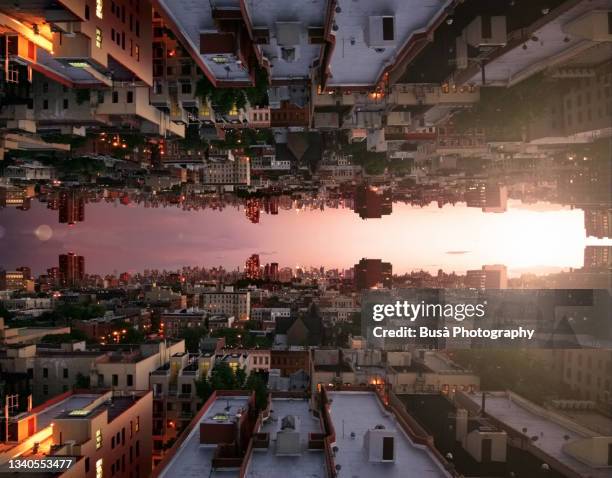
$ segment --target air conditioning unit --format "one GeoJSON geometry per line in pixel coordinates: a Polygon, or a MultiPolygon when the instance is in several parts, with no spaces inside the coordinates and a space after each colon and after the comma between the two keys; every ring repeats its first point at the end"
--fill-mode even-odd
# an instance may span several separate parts
{"type": "Polygon", "coordinates": [[[395,20],[395,16],[369,16],[367,26],[366,24],[365,38],[366,44],[371,48],[381,48],[395,46],[397,42],[396,33],[395,20]]]}
{"type": "Polygon", "coordinates": [[[487,16],[483,15],[475,18],[463,31],[463,35],[468,45],[476,48],[498,46],[502,46],[506,45],[507,41],[506,20],[506,16],[487,16]]]}
{"type": "Polygon", "coordinates": [[[593,41],[612,41],[612,11],[608,10],[591,10],[565,24],[562,29],[567,34],[583,39],[587,39],[593,41]]]}
{"type": "Polygon", "coordinates": [[[254,42],[257,44],[269,44],[270,34],[270,32],[268,28],[253,28],[253,32],[254,42]]]}

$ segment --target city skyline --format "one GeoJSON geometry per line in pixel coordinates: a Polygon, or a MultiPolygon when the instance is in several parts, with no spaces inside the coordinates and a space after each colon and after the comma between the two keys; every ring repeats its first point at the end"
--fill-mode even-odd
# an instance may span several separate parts
{"type": "Polygon", "coordinates": [[[485,264],[506,264],[512,276],[525,272],[559,271],[581,266],[584,247],[588,245],[611,245],[610,239],[585,238],[582,211],[548,204],[525,205],[511,199],[509,210],[501,215],[483,214],[480,210],[459,205],[439,209],[435,204],[419,208],[397,203],[394,214],[373,222],[362,221],[348,209],[304,210],[281,210],[278,215],[268,215],[262,224],[254,225],[244,220],[244,211],[236,209],[193,211],[176,211],[166,208],[127,207],[103,203],[87,205],[88,220],[73,226],[55,225],[54,212],[36,203],[29,212],[4,211],[3,239],[8,250],[23,251],[7,259],[19,265],[19,258],[26,254],[33,258],[32,268],[40,271],[47,267],[46,257],[73,250],[88,257],[91,270],[97,273],[108,273],[114,270],[141,270],[152,267],[172,269],[186,265],[221,265],[228,269],[243,265],[244,257],[255,251],[266,257],[267,261],[289,265],[343,267],[362,257],[383,257],[393,263],[399,272],[421,269],[431,272],[441,269],[460,272],[485,264]],[[362,237],[362,241],[351,243],[347,237],[362,237]],[[325,234],[307,235],[317,229],[325,234]]]}

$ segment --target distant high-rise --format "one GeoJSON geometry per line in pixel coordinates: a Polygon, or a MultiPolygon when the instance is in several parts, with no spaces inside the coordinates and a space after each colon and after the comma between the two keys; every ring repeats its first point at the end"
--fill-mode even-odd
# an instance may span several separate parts
{"type": "Polygon", "coordinates": [[[359,290],[377,288],[389,288],[392,284],[392,264],[390,263],[383,262],[379,259],[370,259],[362,258],[359,263],[354,266],[354,281],[355,289],[359,290]]]}
{"type": "Polygon", "coordinates": [[[485,265],[479,270],[468,270],[466,274],[466,287],[478,289],[507,289],[507,269],[505,265],[485,265]]]}
{"type": "Polygon", "coordinates": [[[384,215],[389,215],[392,211],[392,198],[391,191],[386,189],[381,190],[371,185],[364,184],[357,187],[355,191],[354,211],[363,219],[374,218],[380,218],[384,215]]]}
{"type": "Polygon", "coordinates": [[[249,221],[255,224],[259,223],[260,216],[261,204],[258,199],[248,199],[245,206],[245,214],[249,221]]]}
{"type": "Polygon", "coordinates": [[[61,191],[59,198],[59,203],[58,207],[59,213],[59,223],[72,225],[78,222],[83,222],[85,217],[85,204],[83,195],[75,191],[72,190],[68,191],[61,191]]]}
{"type": "Polygon", "coordinates": [[[60,282],[63,287],[72,287],[79,286],[83,281],[85,273],[85,261],[83,256],[79,256],[71,252],[59,255],[59,268],[60,282]]]}
{"type": "Polygon", "coordinates": [[[248,279],[260,279],[261,277],[260,259],[258,254],[252,254],[247,260],[245,266],[245,277],[248,279]]]}
{"type": "Polygon", "coordinates": [[[494,212],[498,213],[507,211],[507,190],[506,186],[494,183],[477,182],[469,185],[465,193],[465,199],[468,207],[477,207],[481,208],[483,212],[494,212]]]}
{"type": "Polygon", "coordinates": [[[611,229],[612,223],[612,209],[604,208],[589,208],[584,210],[584,223],[587,236],[590,236],[598,238],[608,238],[612,237],[612,233],[611,229]]]}
{"type": "Polygon", "coordinates": [[[584,252],[584,269],[591,270],[606,270],[612,268],[612,246],[586,246],[584,252]]]}

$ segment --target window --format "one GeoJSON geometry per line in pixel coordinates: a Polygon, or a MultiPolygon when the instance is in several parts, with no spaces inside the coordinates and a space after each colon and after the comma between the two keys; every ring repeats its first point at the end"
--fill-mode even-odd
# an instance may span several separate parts
{"type": "MultiPolygon", "coordinates": [[[[119,96],[117,91],[113,91],[112,94],[112,102],[114,103],[118,103],[118,96],[119,96]]],[[[115,382],[115,377],[116,379],[117,375],[113,374],[113,385],[117,385],[115,382]]],[[[118,378],[117,379],[118,381],[118,378]]]]}
{"type": "Polygon", "coordinates": [[[96,46],[97,48],[101,48],[102,46],[103,37],[102,32],[100,28],[96,28],[96,46]]]}
{"type": "MultiPolygon", "coordinates": [[[[127,386],[133,386],[133,376],[132,374],[128,374],[127,377],[127,386]]],[[[127,96],[127,101],[128,103],[132,103],[133,101],[133,93],[132,91],[128,91],[127,96]]]]}
{"type": "MultiPolygon", "coordinates": [[[[49,104],[47,99],[44,99],[43,102],[43,108],[44,110],[48,110],[49,104]]],[[[44,370],[46,370],[45,368],[44,370]]]]}
{"type": "Polygon", "coordinates": [[[48,395],[49,393],[49,389],[48,384],[44,384],[43,387],[43,395],[48,395]]]}
{"type": "MultiPolygon", "coordinates": [[[[112,377],[112,385],[114,386],[118,386],[119,384],[118,376],[117,374],[113,374],[112,377]]],[[[115,96],[116,93],[117,95],[117,92],[113,92],[113,103],[117,103],[118,101],[118,97],[116,101],[115,96]]]]}
{"type": "Polygon", "coordinates": [[[67,378],[69,377],[69,373],[68,368],[64,368],[63,371],[63,378],[67,378]]]}
{"type": "Polygon", "coordinates": [[[134,55],[138,62],[140,59],[140,52],[139,47],[140,46],[136,45],[134,47],[134,55]]]}
{"type": "Polygon", "coordinates": [[[42,89],[43,93],[47,93],[49,89],[49,84],[46,82],[45,81],[42,85],[42,89]]]}
{"type": "Polygon", "coordinates": [[[181,83],[181,93],[184,94],[190,94],[192,89],[191,87],[191,83],[186,82],[182,82],[184,83],[181,83]]]}
{"type": "Polygon", "coordinates": [[[102,447],[103,443],[103,438],[101,429],[97,429],[96,432],[96,449],[100,449],[102,447]]]}
{"type": "Polygon", "coordinates": [[[85,5],[84,15],[86,20],[89,20],[90,18],[90,10],[88,5],[85,5]]]}
{"type": "Polygon", "coordinates": [[[139,441],[136,441],[135,448],[135,454],[137,458],[139,455],[139,441]]]}
{"type": "MultiPolygon", "coordinates": [[[[69,105],[69,103],[68,99],[63,99],[63,109],[68,109],[69,105]]],[[[64,372],[67,373],[67,369],[64,369],[64,372]]]]}
{"type": "Polygon", "coordinates": [[[191,394],[191,384],[182,384],[181,394],[191,394]]]}
{"type": "Polygon", "coordinates": [[[90,458],[88,457],[86,458],[85,459],[85,463],[84,461],[85,467],[85,471],[87,474],[90,470],[90,458]]]}
{"type": "MultiPolygon", "coordinates": [[[[127,94],[127,103],[133,103],[133,91],[128,91],[127,94]]],[[[127,385],[132,387],[133,377],[131,374],[128,374],[127,377],[127,385]]]]}
{"type": "Polygon", "coordinates": [[[96,0],[96,16],[101,19],[103,18],[103,0],[96,0]]]}
{"type": "Polygon", "coordinates": [[[96,478],[103,478],[103,459],[101,458],[96,461],[96,478]]]}
{"type": "Polygon", "coordinates": [[[43,378],[48,378],[48,368],[44,367],[46,368],[43,368],[43,378]]]}
{"type": "Polygon", "coordinates": [[[139,416],[136,417],[135,428],[135,432],[138,432],[139,430],[139,416]]]}
{"type": "Polygon", "coordinates": [[[111,30],[111,41],[115,41],[115,31],[113,27],[111,30]]]}
{"type": "Polygon", "coordinates": [[[111,449],[114,449],[115,447],[115,436],[112,436],[111,439],[111,449]]]}
{"type": "Polygon", "coordinates": [[[136,20],[135,25],[135,33],[138,38],[140,35],[140,24],[138,20],[136,20]]]}

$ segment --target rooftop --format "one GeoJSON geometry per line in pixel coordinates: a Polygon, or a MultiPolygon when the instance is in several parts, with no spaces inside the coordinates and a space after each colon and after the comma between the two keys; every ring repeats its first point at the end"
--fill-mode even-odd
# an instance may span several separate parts
{"type": "MultiPolygon", "coordinates": [[[[589,436],[589,429],[581,429],[578,425],[572,426],[570,421],[563,423],[553,419],[552,413],[548,415],[547,411],[519,397],[514,398],[506,392],[487,392],[485,406],[486,413],[518,432],[527,429],[527,435],[537,437],[533,445],[575,471],[579,476],[589,476],[593,478],[602,478],[610,476],[610,471],[606,469],[596,469],[575,459],[561,449],[566,443],[589,436]]],[[[480,405],[482,398],[482,393],[464,395],[480,405]]],[[[591,437],[597,434],[593,431],[591,437]]]]}
{"type": "Polygon", "coordinates": [[[332,401],[330,413],[336,435],[335,445],[339,450],[335,456],[335,462],[341,466],[347,476],[354,478],[366,478],[374,476],[383,476],[391,478],[402,478],[408,476],[431,477],[440,477],[449,476],[435,458],[426,448],[412,442],[397,422],[394,415],[384,410],[373,392],[328,392],[328,396],[332,401]],[[397,434],[396,447],[396,458],[394,463],[370,463],[363,449],[363,438],[366,432],[378,425],[383,425],[388,430],[395,430],[397,434]],[[355,438],[351,438],[351,432],[355,432],[355,438]]]}
{"type": "Polygon", "coordinates": [[[413,34],[425,31],[450,2],[424,2],[420,0],[386,0],[382,1],[355,0],[341,3],[341,12],[336,11],[334,22],[337,27],[335,33],[335,45],[329,66],[331,73],[328,86],[359,85],[374,85],[385,68],[393,64],[404,45],[409,42],[413,34]],[[373,31],[368,35],[369,26],[373,16],[394,16],[393,41],[383,41],[375,41],[373,31]]]}
{"type": "MultiPolygon", "coordinates": [[[[572,55],[581,58],[581,53],[591,49],[595,42],[566,33],[566,24],[588,11],[609,8],[611,3],[607,0],[594,0],[587,2],[569,2],[552,11],[546,16],[535,22],[532,29],[519,30],[516,35],[509,35],[508,44],[497,52],[493,53],[493,57],[486,63],[486,82],[490,85],[506,85],[510,86],[537,72],[566,60],[572,55]]],[[[462,76],[462,82],[476,84],[480,84],[482,80],[480,68],[471,68],[468,75],[462,76]]]]}
{"type": "Polygon", "coordinates": [[[216,445],[200,445],[200,423],[218,422],[222,420],[226,421],[235,417],[238,412],[247,406],[248,396],[219,396],[211,405],[201,418],[199,422],[195,424],[172,458],[160,473],[159,478],[167,477],[196,478],[205,477],[209,478],[216,477],[233,478],[238,476],[238,471],[216,471],[212,469],[212,460],[216,445]]]}
{"type": "Polygon", "coordinates": [[[270,433],[270,446],[265,450],[254,450],[246,476],[248,478],[283,478],[288,476],[297,477],[322,478],[327,476],[325,468],[323,451],[308,451],[308,445],[309,433],[322,433],[319,420],[311,415],[308,401],[301,399],[292,399],[274,398],[271,405],[273,418],[267,420],[259,432],[270,433]],[[276,434],[281,420],[289,414],[299,419],[299,425],[301,452],[301,456],[276,456],[276,434]]]}
{"type": "Polygon", "coordinates": [[[268,28],[270,32],[269,44],[258,45],[264,56],[271,62],[271,78],[276,79],[308,78],[312,62],[319,58],[322,45],[309,43],[308,32],[308,27],[323,27],[325,19],[326,0],[311,0],[307,2],[280,2],[273,0],[246,0],[245,5],[251,20],[253,28],[268,28]],[[286,52],[295,49],[292,55],[286,52]],[[289,32],[288,27],[292,32],[291,36],[286,34],[289,32]],[[285,54],[281,48],[285,48],[285,54]]]}
{"type": "Polygon", "coordinates": [[[49,426],[54,419],[72,411],[85,409],[95,401],[99,399],[104,394],[98,393],[92,393],[90,394],[73,394],[58,402],[45,407],[37,413],[37,430],[41,430],[49,426]]]}

